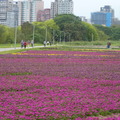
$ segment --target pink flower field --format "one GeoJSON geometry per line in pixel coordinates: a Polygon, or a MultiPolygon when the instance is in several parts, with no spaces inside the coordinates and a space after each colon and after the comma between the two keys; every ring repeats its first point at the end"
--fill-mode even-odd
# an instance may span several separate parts
{"type": "Polygon", "coordinates": [[[1,55],[0,56],[0,120],[102,120],[100,119],[109,120],[120,120],[120,51],[105,50],[89,51],[31,51],[33,50],[25,52],[1,55]],[[107,116],[105,115],[110,115],[104,119],[99,116],[107,116]]]}

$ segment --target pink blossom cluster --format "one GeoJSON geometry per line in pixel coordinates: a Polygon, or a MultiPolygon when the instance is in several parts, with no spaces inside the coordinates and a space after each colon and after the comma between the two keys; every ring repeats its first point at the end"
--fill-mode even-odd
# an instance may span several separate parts
{"type": "MultiPolygon", "coordinates": [[[[0,55],[0,120],[8,120],[6,119],[15,120],[38,120],[36,119],[50,120],[57,119],[62,120],[66,119],[71,120],[71,119],[80,120],[95,120],[100,119],[93,116],[102,112],[111,111],[116,111],[120,112],[120,51],[99,51],[95,52],[65,51],[27,51],[20,54],[16,54],[0,55]]],[[[114,120],[108,117],[104,120],[114,120]]],[[[115,120],[120,119],[116,117],[115,120]]]]}

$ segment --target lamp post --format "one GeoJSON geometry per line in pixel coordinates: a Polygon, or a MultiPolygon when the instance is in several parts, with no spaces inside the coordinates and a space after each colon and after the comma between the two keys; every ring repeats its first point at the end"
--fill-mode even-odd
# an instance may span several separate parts
{"type": "Polygon", "coordinates": [[[53,44],[54,46],[55,38],[55,36],[54,38],[55,34],[55,30],[53,28],[53,44]]]}
{"type": "Polygon", "coordinates": [[[92,34],[92,46],[93,44],[93,32],[92,34]]]}
{"type": "Polygon", "coordinates": [[[15,26],[15,30],[14,43],[14,47],[16,50],[16,46],[17,34],[17,21],[15,26]]]}
{"type": "Polygon", "coordinates": [[[47,25],[46,27],[46,43],[47,41],[47,25]]]}
{"type": "Polygon", "coordinates": [[[33,42],[32,40],[33,43],[32,44],[34,48],[34,42],[35,30],[35,25],[33,25],[33,42]]]}
{"type": "Polygon", "coordinates": [[[60,30],[60,44],[61,42],[61,34],[62,32],[60,30]]]}
{"type": "Polygon", "coordinates": [[[64,43],[65,41],[65,31],[64,33],[64,43]]]}
{"type": "Polygon", "coordinates": [[[71,41],[70,38],[71,40],[70,32],[69,34],[69,42],[71,41]]]}

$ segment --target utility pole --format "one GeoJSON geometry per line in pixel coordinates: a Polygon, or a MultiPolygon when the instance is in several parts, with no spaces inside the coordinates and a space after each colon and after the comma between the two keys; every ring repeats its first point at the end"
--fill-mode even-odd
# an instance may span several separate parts
{"type": "Polygon", "coordinates": [[[71,40],[70,41],[71,37],[70,39],[70,33],[69,36],[69,43],[71,40]]]}
{"type": "Polygon", "coordinates": [[[53,46],[55,41],[54,37],[55,33],[54,29],[53,28],[53,46]]]}
{"type": "Polygon", "coordinates": [[[93,44],[93,32],[92,34],[92,46],[93,44]]]}
{"type": "Polygon", "coordinates": [[[17,34],[17,23],[16,21],[15,30],[15,36],[14,43],[14,47],[16,50],[16,46],[17,34]]]}
{"type": "Polygon", "coordinates": [[[47,43],[47,25],[46,28],[46,35],[45,40],[47,43]]]}
{"type": "Polygon", "coordinates": [[[65,42],[65,31],[64,33],[64,44],[65,42]]]}
{"type": "Polygon", "coordinates": [[[60,32],[60,44],[61,42],[61,30],[60,32]]]}
{"type": "Polygon", "coordinates": [[[34,41],[35,29],[35,25],[33,25],[33,48],[34,46],[34,41]]]}

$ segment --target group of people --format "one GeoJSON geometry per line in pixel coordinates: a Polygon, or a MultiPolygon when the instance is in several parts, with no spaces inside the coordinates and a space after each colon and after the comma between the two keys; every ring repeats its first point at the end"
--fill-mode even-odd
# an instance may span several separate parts
{"type": "Polygon", "coordinates": [[[43,43],[45,48],[48,44],[51,46],[51,41],[49,42],[50,41],[44,41],[43,43]]]}
{"type": "MultiPolygon", "coordinates": [[[[33,41],[28,40],[27,42],[22,40],[21,43],[21,48],[26,48],[28,45],[28,49],[29,48],[31,44],[31,47],[34,47],[34,41],[32,40],[33,41]]],[[[43,43],[45,48],[46,47],[48,43],[51,47],[51,42],[47,41],[44,41],[43,43]]],[[[107,41],[107,48],[110,48],[111,44],[110,40],[108,43],[107,41]]]]}
{"type": "Polygon", "coordinates": [[[21,42],[21,48],[26,48],[28,45],[28,49],[30,46],[30,44],[32,48],[34,45],[33,39],[32,41],[28,40],[27,42],[23,40],[21,42]]]}

